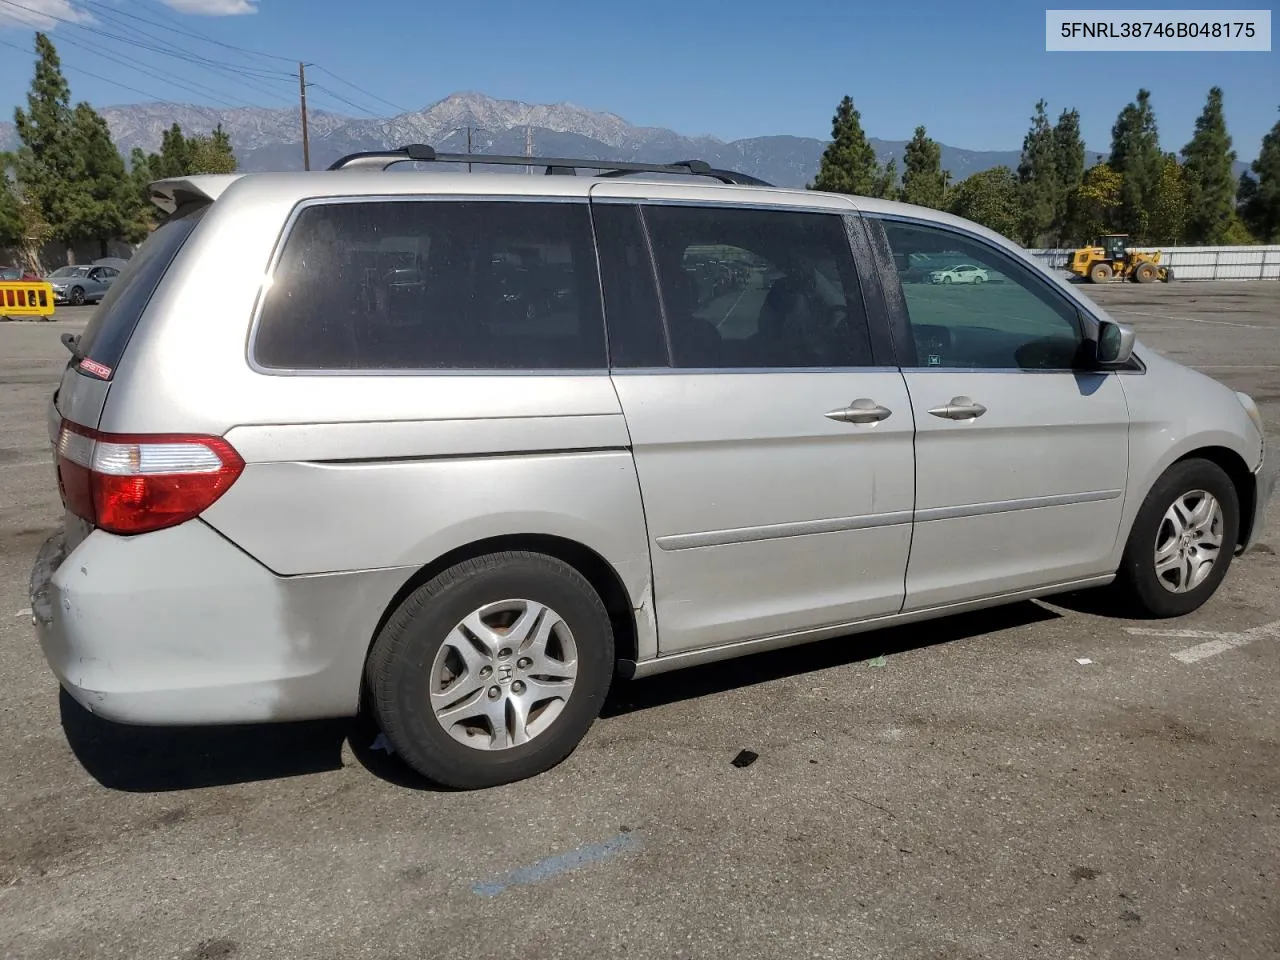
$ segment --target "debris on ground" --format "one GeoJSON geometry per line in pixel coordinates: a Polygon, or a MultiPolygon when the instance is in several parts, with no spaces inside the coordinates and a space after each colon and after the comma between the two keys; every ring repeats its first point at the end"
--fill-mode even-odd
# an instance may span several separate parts
{"type": "Polygon", "coordinates": [[[885,667],[887,663],[885,656],[880,655],[870,661],[870,667],[885,667]]]}
{"type": "Polygon", "coordinates": [[[1089,665],[1095,663],[1092,659],[1085,657],[1076,658],[1075,663],[1082,665],[1089,665]]]}
{"type": "Polygon", "coordinates": [[[384,734],[379,733],[371,745],[370,749],[374,751],[381,750],[385,751],[389,755],[395,754],[394,748],[386,738],[384,734]]]}
{"type": "Polygon", "coordinates": [[[758,758],[758,754],[750,750],[743,749],[731,761],[732,765],[738,768],[745,768],[755,762],[758,758]]]}

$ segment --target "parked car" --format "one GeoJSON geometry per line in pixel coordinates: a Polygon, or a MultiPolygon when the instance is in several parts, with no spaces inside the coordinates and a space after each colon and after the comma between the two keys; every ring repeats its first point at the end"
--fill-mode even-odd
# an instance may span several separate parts
{"type": "Polygon", "coordinates": [[[987,271],[980,267],[970,264],[961,264],[934,271],[929,274],[930,282],[937,284],[959,283],[980,284],[986,282],[989,278],[987,271]]]}
{"type": "Polygon", "coordinates": [[[52,286],[56,303],[65,303],[76,305],[100,302],[105,296],[110,286],[120,274],[120,270],[114,266],[104,265],[70,265],[58,268],[45,278],[52,286]]]}
{"type": "Polygon", "coordinates": [[[38,281],[42,278],[28,270],[15,267],[4,266],[0,268],[0,282],[38,281]]]}
{"type": "Polygon", "coordinates": [[[425,156],[419,147],[347,158],[332,172],[192,177],[151,186],[169,218],[150,236],[82,333],[47,411],[65,521],[36,557],[31,584],[32,620],[51,670],[79,703],[108,719],[133,724],[212,724],[302,720],[370,712],[399,756],[426,777],[456,787],[484,787],[540,773],[567,756],[591,726],[613,682],[828,637],[839,637],[1065,591],[1113,585],[1144,615],[1173,618],[1196,610],[1218,589],[1235,555],[1257,541],[1274,478],[1263,472],[1262,420],[1252,399],[1138,344],[1132,331],[1003,237],[962,218],[882,200],[760,187],[749,177],[699,166],[631,165],[622,172],[683,172],[719,183],[603,176],[471,177],[464,173],[378,173],[384,163],[425,156]],[[999,274],[1006,282],[950,301],[898,275],[924,254],[999,274]],[[689,267],[701,257],[753,264],[732,289],[700,289],[689,267]],[[411,284],[367,258],[383,242],[420,253],[411,284]]]}

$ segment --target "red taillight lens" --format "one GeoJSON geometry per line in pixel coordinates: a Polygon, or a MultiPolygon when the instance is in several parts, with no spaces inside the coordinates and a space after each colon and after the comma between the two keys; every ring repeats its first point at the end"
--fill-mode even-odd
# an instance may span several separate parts
{"type": "Polygon", "coordinates": [[[190,520],[209,508],[243,472],[244,461],[229,443],[218,437],[183,435],[126,435],[102,433],[63,420],[58,441],[58,473],[66,508],[105,531],[126,535],[155,531],[190,520]]]}

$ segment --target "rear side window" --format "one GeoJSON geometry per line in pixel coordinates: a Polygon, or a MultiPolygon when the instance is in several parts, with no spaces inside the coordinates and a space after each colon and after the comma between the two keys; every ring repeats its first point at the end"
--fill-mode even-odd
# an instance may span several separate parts
{"type": "Polygon", "coordinates": [[[868,323],[852,253],[842,217],[832,214],[744,208],[646,205],[643,214],[653,246],[673,365],[682,368],[816,368],[869,366],[872,360],[868,323]]]}
{"type": "Polygon", "coordinates": [[[599,370],[607,367],[604,328],[589,210],[585,203],[488,200],[372,200],[316,204],[302,208],[286,240],[261,310],[253,347],[254,360],[263,368],[287,370],[599,370]]]}
{"type": "Polygon", "coordinates": [[[80,355],[113,370],[118,364],[142,314],[172,261],[210,207],[206,204],[186,215],[168,219],[147,238],[118,277],[114,279],[79,339],[78,346],[80,355]]]}

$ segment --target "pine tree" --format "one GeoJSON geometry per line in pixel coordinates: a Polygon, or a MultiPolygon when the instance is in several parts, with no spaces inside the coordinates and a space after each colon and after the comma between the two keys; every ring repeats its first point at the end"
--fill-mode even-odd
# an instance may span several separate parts
{"type": "Polygon", "coordinates": [[[1188,210],[1187,185],[1185,173],[1175,154],[1167,154],[1164,158],[1161,175],[1158,181],[1149,220],[1148,237],[1154,243],[1176,245],[1185,239],[1188,210]]]}
{"type": "Polygon", "coordinates": [[[899,192],[896,160],[891,156],[887,160],[876,176],[871,195],[877,198],[892,200],[897,199],[899,192]]]}
{"type": "Polygon", "coordinates": [[[854,107],[852,98],[846,95],[841,101],[832,119],[832,141],[824,151],[812,189],[847,194],[870,195],[874,192],[878,177],[882,175],[875,154],[861,126],[860,114],[854,107]]]}
{"type": "MultiPolygon", "coordinates": [[[[1063,110],[1053,131],[1054,154],[1054,166],[1056,177],[1055,213],[1053,226],[1056,242],[1061,247],[1072,234],[1072,200],[1083,179],[1086,149],[1080,131],[1080,113],[1076,110],[1063,110]]],[[[1086,238],[1076,237],[1080,241],[1086,238]]]]}
{"type": "Polygon", "coordinates": [[[999,166],[975,174],[960,182],[950,193],[948,208],[951,213],[983,225],[1004,236],[1012,238],[1016,235],[1021,225],[1020,186],[1016,174],[1008,166],[999,166]]]}
{"type": "Polygon", "coordinates": [[[1023,208],[1019,232],[1021,241],[1026,245],[1037,245],[1049,232],[1053,224],[1057,208],[1057,180],[1054,133],[1046,114],[1046,102],[1042,98],[1036,105],[1031,128],[1025,137],[1018,172],[1018,177],[1023,208]]]}
{"type": "Polygon", "coordinates": [[[18,247],[24,238],[22,210],[16,187],[8,175],[13,158],[9,155],[0,155],[0,247],[18,247]]]}
{"type": "Polygon", "coordinates": [[[1262,243],[1280,243],[1280,121],[1263,137],[1261,150],[1258,157],[1251,165],[1252,176],[1248,173],[1242,174],[1238,196],[1242,216],[1254,236],[1262,243]]]}
{"type": "Polygon", "coordinates": [[[928,137],[924,126],[917,126],[912,139],[906,146],[904,153],[904,173],[901,194],[901,199],[905,202],[942,210],[945,200],[947,177],[941,167],[941,147],[937,142],[928,137]]]}
{"type": "Polygon", "coordinates": [[[1188,239],[1195,243],[1217,244],[1224,242],[1236,217],[1236,182],[1233,172],[1233,164],[1236,158],[1226,126],[1223,108],[1223,90],[1214,86],[1209,93],[1205,107],[1196,121],[1193,137],[1182,151],[1189,187],[1188,239]]]}
{"type": "Polygon", "coordinates": [[[1164,156],[1160,148],[1158,130],[1148,90],[1140,88],[1135,102],[1126,105],[1113,125],[1111,151],[1107,161],[1110,169],[1123,177],[1117,227],[1138,240],[1147,238],[1151,215],[1156,199],[1158,184],[1164,168],[1164,156]]]}
{"type": "Polygon", "coordinates": [[[186,176],[190,174],[191,158],[191,148],[179,125],[175,122],[171,127],[162,134],[162,142],[160,152],[148,155],[148,167],[154,180],[186,176]]]}
{"type": "Polygon", "coordinates": [[[107,256],[109,241],[126,235],[136,214],[137,203],[121,156],[113,141],[106,121],[87,103],[79,103],[73,113],[73,135],[77,161],[76,206],[66,232],[73,241],[97,241],[101,256],[107,256]]]}
{"type": "Polygon", "coordinates": [[[56,239],[68,247],[68,262],[75,262],[71,245],[76,238],[75,223],[77,216],[79,164],[76,151],[69,87],[62,73],[56,48],[43,33],[35,33],[36,66],[27,99],[28,110],[15,109],[15,123],[20,144],[15,160],[16,176],[25,201],[32,205],[27,219],[38,224],[48,238],[56,239]]]}

